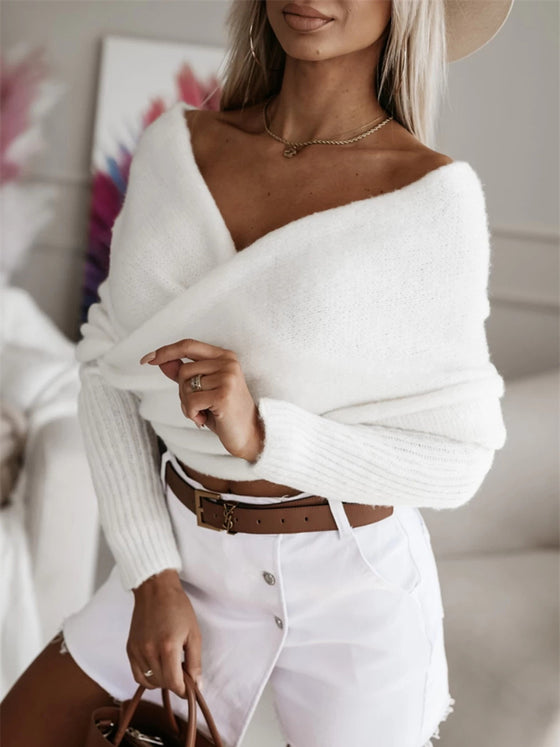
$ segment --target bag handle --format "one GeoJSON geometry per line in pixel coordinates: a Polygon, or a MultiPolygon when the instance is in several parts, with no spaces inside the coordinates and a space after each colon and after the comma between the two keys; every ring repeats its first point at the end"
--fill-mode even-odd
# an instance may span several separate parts
{"type": "MultiPolygon", "coordinates": [[[[223,747],[221,739],[207,704],[198,687],[187,671],[183,667],[183,673],[189,710],[188,725],[186,739],[186,747],[196,747],[197,725],[197,712],[196,705],[198,701],[216,747],[223,747]]],[[[126,709],[119,720],[119,726],[113,742],[115,747],[119,747],[146,688],[142,685],[139,685],[126,709]]],[[[170,703],[169,691],[165,688],[161,688],[163,704],[169,724],[174,732],[179,735],[180,730],[170,703]]]]}

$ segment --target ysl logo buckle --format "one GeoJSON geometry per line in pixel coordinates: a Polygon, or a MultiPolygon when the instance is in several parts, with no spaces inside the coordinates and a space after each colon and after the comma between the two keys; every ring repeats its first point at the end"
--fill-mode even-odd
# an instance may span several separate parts
{"type": "Polygon", "coordinates": [[[227,533],[234,534],[238,532],[233,531],[233,513],[238,504],[234,503],[228,503],[222,499],[220,494],[200,489],[194,489],[195,505],[198,526],[200,526],[218,531],[226,531],[227,533]],[[224,519],[221,528],[204,520],[202,502],[203,497],[207,498],[217,505],[222,504],[224,509],[224,519]]]}
{"type": "Polygon", "coordinates": [[[227,532],[231,534],[237,533],[232,531],[233,525],[233,513],[238,504],[234,503],[230,504],[224,501],[223,505],[224,509],[224,516],[223,529],[227,532]]]}

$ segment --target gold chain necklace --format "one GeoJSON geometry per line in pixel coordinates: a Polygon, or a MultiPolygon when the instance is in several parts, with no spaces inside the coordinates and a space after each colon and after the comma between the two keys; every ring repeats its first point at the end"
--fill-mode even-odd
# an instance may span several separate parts
{"type": "Polygon", "coordinates": [[[354,137],[344,140],[315,138],[307,141],[299,142],[290,141],[272,132],[268,126],[267,113],[267,109],[273,97],[271,97],[266,102],[263,108],[263,112],[264,126],[267,133],[272,137],[288,146],[283,152],[284,157],[290,158],[298,154],[301,149],[310,144],[335,144],[339,145],[352,143],[357,141],[376,131],[393,119],[392,115],[388,117],[385,120],[366,131],[354,137]]]}

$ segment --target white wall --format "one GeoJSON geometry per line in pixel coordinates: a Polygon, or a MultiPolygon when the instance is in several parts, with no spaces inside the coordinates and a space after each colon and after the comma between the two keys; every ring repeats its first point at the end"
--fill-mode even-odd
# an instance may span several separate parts
{"type": "MultiPolygon", "coordinates": [[[[468,58],[450,65],[450,92],[442,114],[437,150],[472,163],[485,187],[494,250],[491,283],[492,314],[487,327],[494,363],[507,378],[556,366],[559,360],[558,151],[558,11],[556,0],[516,0],[509,19],[494,41],[468,58]]],[[[30,290],[41,305],[67,334],[76,339],[83,253],[86,243],[89,203],[91,139],[101,38],[106,34],[123,34],[155,39],[226,45],[224,18],[229,3],[222,0],[187,1],[175,0],[71,0],[2,0],[1,41],[5,49],[22,40],[47,44],[54,75],[65,83],[68,91],[48,120],[46,132],[51,147],[36,166],[32,181],[54,183],[60,188],[57,215],[36,246],[29,264],[15,281],[30,290]]]]}
{"type": "Polygon", "coordinates": [[[454,157],[469,160],[480,176],[485,187],[493,244],[493,264],[490,283],[492,312],[487,329],[494,360],[506,377],[551,368],[559,362],[559,254],[558,250],[559,200],[559,52],[559,6],[556,0],[515,0],[510,16],[496,37],[486,46],[464,60],[451,65],[449,101],[442,118],[440,148],[454,157]]]}

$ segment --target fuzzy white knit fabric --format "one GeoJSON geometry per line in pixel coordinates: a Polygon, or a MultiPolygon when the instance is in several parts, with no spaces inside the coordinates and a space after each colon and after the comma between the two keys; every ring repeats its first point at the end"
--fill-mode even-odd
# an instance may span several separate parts
{"type": "Polygon", "coordinates": [[[155,440],[156,432],[179,459],[204,474],[232,480],[265,479],[329,498],[359,503],[444,508],[459,507],[475,495],[506,437],[500,402],[505,385],[490,358],[484,325],[490,311],[487,292],[490,266],[490,243],[484,193],[479,177],[465,160],[438,167],[402,189],[313,213],[270,232],[239,252],[194,159],[184,108],[194,108],[179,101],[143,132],[132,162],[125,201],[113,228],[109,276],[100,288],[100,302],[91,307],[77,351],[81,366],[80,414],[99,500],[101,520],[125,585],[130,589],[164,568],[181,566],[159,478],[155,440]],[[159,346],[190,337],[235,351],[265,426],[265,447],[255,463],[230,455],[212,431],[198,428],[182,412],[176,385],[156,367],[139,365],[139,357],[159,346]]]}

